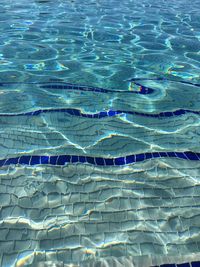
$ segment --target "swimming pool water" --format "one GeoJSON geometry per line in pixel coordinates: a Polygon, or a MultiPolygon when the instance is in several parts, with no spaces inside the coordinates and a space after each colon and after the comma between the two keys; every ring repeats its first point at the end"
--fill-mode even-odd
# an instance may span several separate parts
{"type": "Polygon", "coordinates": [[[25,1],[0,0],[0,267],[43,266],[126,266],[148,267],[169,264],[179,264],[176,266],[199,266],[200,254],[200,146],[199,142],[200,128],[200,33],[199,0],[158,1],[148,0],[99,0],[93,1],[35,0],[25,1]]]}

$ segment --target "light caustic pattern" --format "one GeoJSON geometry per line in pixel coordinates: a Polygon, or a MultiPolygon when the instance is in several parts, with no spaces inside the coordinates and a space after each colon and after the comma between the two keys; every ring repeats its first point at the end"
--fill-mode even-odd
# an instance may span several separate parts
{"type": "Polygon", "coordinates": [[[200,133],[199,42],[199,9],[198,1],[192,1],[189,10],[187,1],[113,1],[46,1],[8,1],[0,0],[1,11],[0,18],[0,172],[0,266],[5,267],[38,266],[66,266],[133,266],[142,267],[159,266],[166,263],[178,264],[194,262],[183,266],[197,267],[200,257],[200,207],[200,152],[199,137],[200,133]]]}

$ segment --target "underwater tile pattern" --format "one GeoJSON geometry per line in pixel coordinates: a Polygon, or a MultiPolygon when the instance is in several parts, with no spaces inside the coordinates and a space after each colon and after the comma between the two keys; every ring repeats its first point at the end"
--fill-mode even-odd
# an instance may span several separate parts
{"type": "Polygon", "coordinates": [[[86,267],[98,266],[171,267],[199,267],[200,253],[200,117],[200,69],[199,0],[195,0],[188,4],[187,0],[176,1],[130,0],[102,0],[76,1],[30,0],[10,1],[0,0],[0,267],[13,267],[77,266],[86,267]]]}
{"type": "Polygon", "coordinates": [[[86,163],[98,166],[119,166],[136,163],[142,161],[150,159],[167,157],[178,158],[188,160],[200,160],[200,153],[196,153],[189,151],[184,152],[159,152],[145,153],[133,155],[129,155],[124,157],[112,158],[95,157],[85,156],[69,155],[47,156],[46,155],[40,156],[23,156],[19,157],[0,160],[0,167],[15,164],[13,165],[19,164],[23,164],[32,166],[33,165],[45,164],[56,165],[63,165],[75,163],[86,163]]]}

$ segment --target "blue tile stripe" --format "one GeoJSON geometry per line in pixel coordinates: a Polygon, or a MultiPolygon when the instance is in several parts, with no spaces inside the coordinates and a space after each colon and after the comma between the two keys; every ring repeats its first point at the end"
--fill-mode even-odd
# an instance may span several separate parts
{"type": "Polygon", "coordinates": [[[131,82],[138,86],[139,90],[138,91],[130,90],[124,90],[108,89],[84,85],[80,85],[71,83],[67,83],[59,79],[52,79],[48,82],[43,82],[39,83],[33,82],[0,82],[0,86],[9,85],[19,84],[28,85],[40,85],[40,88],[49,89],[73,90],[85,91],[89,91],[101,93],[122,93],[143,94],[150,94],[156,91],[152,88],[143,85],[138,81],[149,81],[153,80],[160,81],[167,81],[174,82],[191,85],[195,86],[200,87],[200,84],[182,80],[173,80],[165,77],[145,78],[141,77],[137,78],[132,78],[125,81],[131,82]]]}
{"type": "Polygon", "coordinates": [[[107,117],[111,117],[116,116],[122,114],[126,115],[127,114],[136,115],[146,117],[160,118],[167,117],[179,116],[184,114],[189,113],[200,115],[200,111],[195,111],[191,110],[181,109],[173,111],[162,112],[155,114],[157,113],[144,113],[133,111],[112,110],[102,111],[95,113],[83,113],[81,110],[73,108],[59,108],[55,109],[41,109],[33,111],[20,113],[0,113],[0,116],[8,116],[6,117],[15,116],[35,116],[39,115],[43,113],[57,112],[66,113],[70,115],[88,118],[94,118],[99,119],[107,117]]]}
{"type": "Polygon", "coordinates": [[[196,261],[194,262],[187,262],[179,264],[174,263],[172,264],[164,264],[157,266],[153,266],[156,267],[200,267],[200,261],[196,261]]]}
{"type": "Polygon", "coordinates": [[[136,82],[134,83],[139,87],[139,91],[127,90],[105,89],[106,88],[93,87],[85,85],[81,85],[70,83],[59,81],[51,81],[49,82],[43,82],[39,83],[33,82],[0,82],[0,85],[1,87],[11,85],[36,85],[40,85],[40,88],[49,89],[59,89],[64,90],[87,91],[91,91],[97,93],[123,93],[142,94],[150,94],[154,92],[154,89],[148,87],[136,82]]]}
{"type": "Polygon", "coordinates": [[[140,162],[151,159],[160,158],[175,158],[188,160],[193,161],[200,161],[200,153],[197,153],[189,151],[184,152],[150,152],[130,155],[122,157],[111,158],[97,157],[88,156],[70,155],[64,155],[52,156],[44,155],[40,156],[36,155],[26,155],[18,157],[5,159],[0,159],[0,167],[9,165],[14,164],[23,164],[32,166],[33,165],[43,164],[56,165],[64,165],[68,163],[84,163],[93,165],[98,166],[121,166],[135,163],[140,162]]]}
{"type": "Polygon", "coordinates": [[[123,90],[109,89],[94,87],[82,85],[73,84],[69,83],[60,82],[58,83],[46,84],[39,86],[42,88],[47,89],[51,89],[70,90],[89,91],[101,93],[124,93],[143,94],[150,94],[154,92],[154,89],[151,88],[143,85],[137,82],[135,82],[135,86],[136,84],[139,88],[139,91],[129,90],[123,90]]]}
{"type": "Polygon", "coordinates": [[[165,77],[145,78],[142,77],[138,78],[134,78],[126,80],[133,83],[139,87],[139,91],[130,90],[130,91],[121,90],[107,89],[102,88],[94,87],[83,85],[71,84],[73,83],[58,82],[57,84],[47,84],[39,86],[42,88],[55,89],[64,89],[73,90],[90,91],[104,93],[111,93],[115,92],[120,93],[125,93],[144,94],[152,94],[155,90],[152,88],[143,85],[138,81],[153,81],[151,80],[160,81],[168,81],[178,83],[186,84],[195,86],[200,87],[200,84],[182,80],[173,80],[165,77]]]}
{"type": "Polygon", "coordinates": [[[160,77],[148,78],[139,77],[135,78],[132,78],[125,81],[127,81],[131,82],[146,81],[166,81],[178,83],[186,84],[198,87],[200,87],[200,84],[199,83],[195,83],[187,81],[181,80],[174,80],[164,77],[160,77]]]}

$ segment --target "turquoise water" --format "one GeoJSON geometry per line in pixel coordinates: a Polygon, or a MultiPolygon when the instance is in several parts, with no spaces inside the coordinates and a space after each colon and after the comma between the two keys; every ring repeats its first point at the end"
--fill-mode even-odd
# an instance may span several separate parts
{"type": "Polygon", "coordinates": [[[200,147],[199,142],[200,126],[200,35],[199,0],[192,1],[182,0],[175,1],[131,0],[64,1],[32,0],[8,1],[0,0],[0,266],[4,267],[39,266],[80,266],[128,266],[147,267],[170,263],[180,263],[200,259],[200,204],[200,147]]]}

